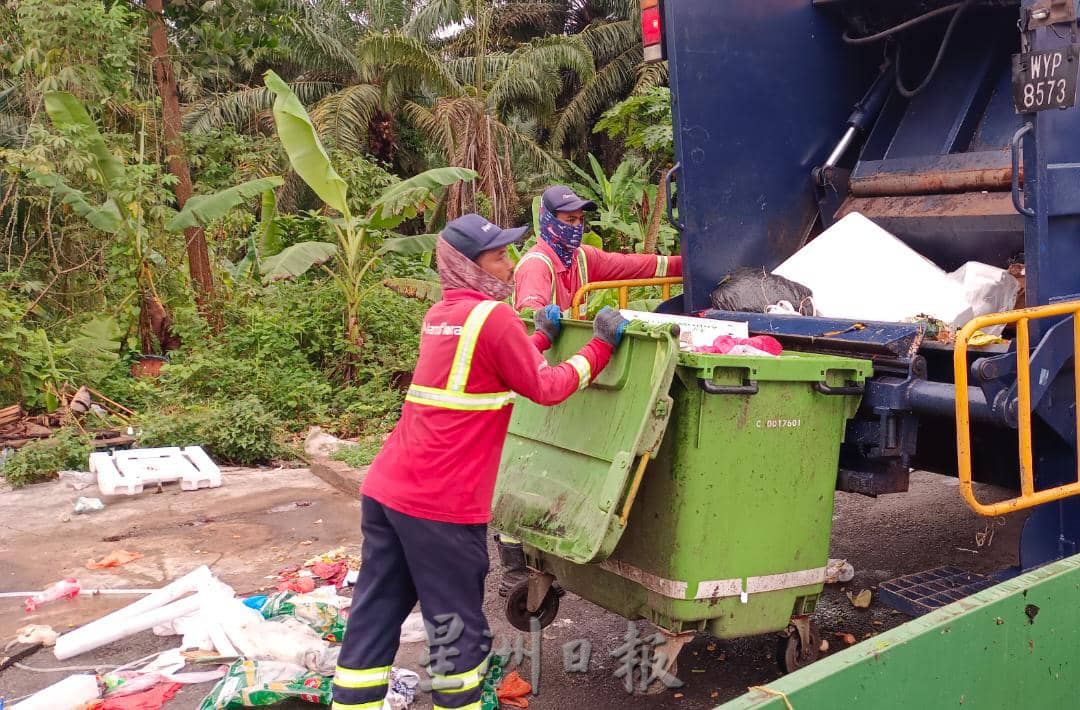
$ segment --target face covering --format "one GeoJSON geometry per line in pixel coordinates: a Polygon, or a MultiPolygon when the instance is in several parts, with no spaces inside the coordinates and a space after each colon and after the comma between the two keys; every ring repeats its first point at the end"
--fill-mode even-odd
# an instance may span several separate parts
{"type": "Polygon", "coordinates": [[[584,230],[584,225],[570,225],[562,222],[551,212],[545,206],[541,205],[540,216],[540,236],[553,250],[565,267],[570,268],[574,252],[581,246],[584,230]]]}
{"type": "Polygon", "coordinates": [[[494,300],[501,301],[509,297],[513,285],[502,281],[485,271],[480,266],[457,250],[440,236],[436,246],[436,261],[441,284],[444,289],[468,289],[481,292],[494,300]]]}

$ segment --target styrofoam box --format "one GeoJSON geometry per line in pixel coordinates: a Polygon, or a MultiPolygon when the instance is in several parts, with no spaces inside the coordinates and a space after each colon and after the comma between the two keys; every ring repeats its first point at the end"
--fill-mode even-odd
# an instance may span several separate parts
{"type": "Polygon", "coordinates": [[[220,470],[200,446],[190,446],[185,448],[173,447],[123,450],[112,452],[96,452],[91,454],[89,463],[90,471],[96,474],[100,491],[106,495],[134,495],[142,492],[145,486],[168,482],[179,481],[181,489],[187,491],[221,486],[222,480],[220,470]]]}

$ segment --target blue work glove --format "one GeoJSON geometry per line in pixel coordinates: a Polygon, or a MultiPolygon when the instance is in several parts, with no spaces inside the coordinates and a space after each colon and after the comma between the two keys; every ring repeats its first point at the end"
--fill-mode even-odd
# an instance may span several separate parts
{"type": "Polygon", "coordinates": [[[561,314],[557,305],[550,304],[535,313],[534,318],[534,324],[537,331],[541,332],[546,336],[550,343],[554,343],[561,330],[561,314]]]}
{"type": "Polygon", "coordinates": [[[624,332],[629,323],[619,312],[609,307],[605,307],[595,316],[594,325],[594,337],[602,340],[616,348],[620,343],[624,332]]]}

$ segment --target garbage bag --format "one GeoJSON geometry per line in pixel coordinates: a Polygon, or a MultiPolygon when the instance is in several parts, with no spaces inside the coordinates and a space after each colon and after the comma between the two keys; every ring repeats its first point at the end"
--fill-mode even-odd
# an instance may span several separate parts
{"type": "Polygon", "coordinates": [[[241,659],[232,665],[224,678],[213,688],[200,705],[200,710],[225,710],[236,708],[274,705],[293,698],[316,704],[330,705],[332,698],[332,675],[323,676],[291,663],[272,661],[257,661],[241,659]]]}
{"type": "Polygon", "coordinates": [[[799,314],[811,316],[815,315],[811,290],[803,285],[756,267],[741,267],[725,276],[711,294],[710,299],[714,308],[721,310],[746,312],[765,313],[768,308],[783,301],[789,302],[799,314]]]}
{"type": "Polygon", "coordinates": [[[295,617],[309,626],[325,640],[340,643],[343,637],[348,615],[347,611],[326,600],[321,599],[314,595],[297,595],[290,592],[281,592],[269,596],[261,609],[263,617],[269,620],[280,619],[284,617],[295,617]]]}

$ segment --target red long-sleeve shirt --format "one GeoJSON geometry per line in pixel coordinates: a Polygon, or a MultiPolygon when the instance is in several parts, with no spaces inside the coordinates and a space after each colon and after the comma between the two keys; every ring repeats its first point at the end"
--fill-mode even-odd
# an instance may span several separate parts
{"type": "MultiPolygon", "coordinates": [[[[409,396],[402,409],[401,419],[370,468],[362,485],[362,493],[402,513],[417,517],[460,524],[488,523],[496,477],[512,410],[512,400],[501,408],[476,411],[445,408],[434,400],[439,397],[454,399],[446,390],[451,386],[452,370],[468,315],[482,302],[492,303],[480,292],[453,288],[425,314],[418,359],[409,396]],[[427,404],[413,396],[414,390],[419,397],[435,397],[427,404]]],[[[527,335],[524,325],[510,305],[500,303],[491,310],[478,334],[463,393],[474,400],[483,393],[497,401],[496,393],[513,392],[545,406],[560,403],[591,381],[606,366],[613,350],[610,345],[596,338],[588,342],[572,360],[551,366],[540,353],[550,345],[543,334],[527,335]]]]}
{"type": "Polygon", "coordinates": [[[517,310],[527,308],[538,310],[552,302],[552,271],[548,266],[548,262],[553,266],[555,278],[555,302],[563,312],[570,307],[574,295],[583,284],[580,264],[581,252],[585,253],[586,281],[591,282],[648,278],[666,276],[682,276],[681,256],[664,256],[644,254],[625,254],[603,251],[590,246],[583,246],[573,255],[570,267],[564,266],[547,242],[539,241],[523,258],[515,272],[515,288],[514,303],[517,310]],[[548,257],[547,264],[542,258],[525,258],[534,252],[548,257]]]}

